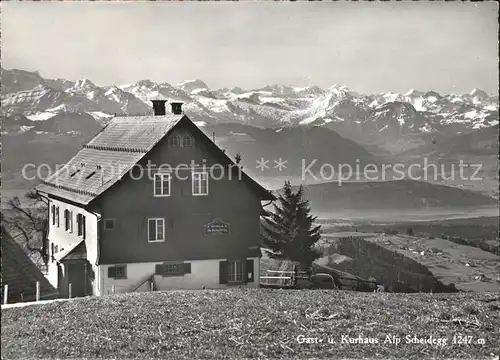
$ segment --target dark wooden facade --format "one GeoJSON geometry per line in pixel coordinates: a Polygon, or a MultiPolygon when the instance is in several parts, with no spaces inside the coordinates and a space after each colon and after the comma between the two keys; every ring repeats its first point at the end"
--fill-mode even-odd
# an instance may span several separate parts
{"type": "MultiPolygon", "coordinates": [[[[170,196],[164,197],[153,197],[153,182],[145,170],[141,179],[132,179],[128,176],[110,189],[92,204],[94,209],[103,216],[99,226],[100,264],[217,259],[259,257],[261,196],[259,190],[239,175],[236,167],[229,168],[229,164],[225,158],[190,121],[181,121],[173,131],[178,134],[190,134],[194,141],[192,147],[168,147],[168,137],[163,139],[140,163],[141,168],[145,169],[148,162],[157,166],[167,164],[173,168],[193,162],[208,169],[218,163],[209,179],[209,194],[201,196],[192,196],[192,170],[186,168],[178,171],[179,176],[172,172],[170,196]],[[165,241],[154,243],[148,242],[148,218],[165,218],[165,241]],[[205,225],[218,218],[228,224],[230,229],[228,234],[212,235],[205,233],[205,225]],[[114,219],[114,230],[104,230],[105,219],[114,219]]],[[[138,176],[140,171],[138,167],[133,174],[138,176]]]]}

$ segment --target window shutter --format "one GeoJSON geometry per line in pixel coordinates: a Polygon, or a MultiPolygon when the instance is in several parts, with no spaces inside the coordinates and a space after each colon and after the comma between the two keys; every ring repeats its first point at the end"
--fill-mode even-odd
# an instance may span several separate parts
{"type": "Polygon", "coordinates": [[[84,216],[82,216],[83,230],[83,239],[86,239],[86,217],[84,216]]]}
{"type": "Polygon", "coordinates": [[[164,275],[164,265],[162,264],[156,264],[155,269],[155,274],[158,275],[164,275]]]}
{"type": "Polygon", "coordinates": [[[149,230],[148,232],[149,236],[148,239],[152,241],[156,240],[156,221],[154,220],[149,220],[148,223],[149,230]]]}
{"type": "Polygon", "coordinates": [[[55,244],[53,243],[51,243],[51,259],[53,263],[55,259],[55,257],[54,259],[55,249],[55,244]]]}
{"type": "Polygon", "coordinates": [[[254,260],[252,259],[250,260],[246,260],[246,268],[245,266],[246,274],[245,276],[246,282],[254,282],[254,260]]]}
{"type": "Polygon", "coordinates": [[[191,273],[191,263],[185,263],[183,264],[184,268],[184,274],[188,274],[191,273]]]}
{"type": "Polygon", "coordinates": [[[116,268],[114,267],[109,267],[108,270],[108,278],[115,278],[116,276],[116,268]]]}
{"type": "Polygon", "coordinates": [[[228,262],[226,261],[220,261],[219,266],[219,283],[222,284],[227,284],[228,282],[228,262]]]}
{"type": "Polygon", "coordinates": [[[77,232],[78,236],[81,236],[82,235],[81,220],[81,214],[77,214],[76,221],[77,219],[77,232]]]}
{"type": "Polygon", "coordinates": [[[70,230],[70,211],[68,210],[65,211],[66,216],[66,220],[65,218],[66,224],[66,230],[70,230]]]}

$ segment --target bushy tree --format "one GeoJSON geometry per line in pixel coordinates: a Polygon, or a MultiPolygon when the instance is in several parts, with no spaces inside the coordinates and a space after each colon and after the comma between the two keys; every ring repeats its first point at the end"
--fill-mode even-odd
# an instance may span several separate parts
{"type": "Polygon", "coordinates": [[[47,238],[48,230],[47,207],[46,202],[34,191],[30,191],[24,195],[24,204],[17,196],[8,200],[6,208],[2,209],[1,218],[2,225],[16,241],[23,246],[32,260],[40,267],[47,266],[49,259],[48,239],[47,238]]]}
{"type": "Polygon", "coordinates": [[[292,189],[290,182],[286,181],[284,185],[283,192],[278,199],[279,205],[274,205],[274,212],[268,217],[264,217],[262,239],[263,245],[270,250],[265,250],[271,258],[278,259],[285,259],[299,262],[302,268],[307,269],[311,266],[314,261],[321,256],[320,252],[314,247],[320,238],[320,234],[321,226],[314,226],[313,224],[317,217],[310,215],[311,209],[308,200],[304,199],[304,190],[301,185],[295,193],[292,189]]]}

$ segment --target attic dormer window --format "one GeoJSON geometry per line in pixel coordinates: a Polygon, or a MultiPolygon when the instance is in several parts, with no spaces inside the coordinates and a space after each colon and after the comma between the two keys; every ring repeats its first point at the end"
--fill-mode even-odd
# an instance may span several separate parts
{"type": "Polygon", "coordinates": [[[182,147],[192,147],[193,145],[193,139],[191,135],[189,134],[185,134],[182,139],[182,147]]]}
{"type": "Polygon", "coordinates": [[[179,147],[180,145],[180,138],[177,134],[173,134],[169,137],[168,142],[168,146],[171,147],[179,147]]]}

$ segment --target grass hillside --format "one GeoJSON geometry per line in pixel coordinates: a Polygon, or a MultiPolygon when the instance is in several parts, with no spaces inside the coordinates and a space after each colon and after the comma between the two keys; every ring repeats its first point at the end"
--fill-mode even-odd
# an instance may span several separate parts
{"type": "Polygon", "coordinates": [[[209,359],[262,358],[283,359],[338,358],[457,359],[461,358],[490,359],[499,353],[500,345],[497,330],[500,319],[500,298],[491,295],[469,294],[410,294],[364,293],[337,291],[233,290],[221,291],[185,291],[138,293],[108,296],[6,309],[2,309],[1,358],[72,358],[209,359]],[[357,337],[377,339],[377,344],[344,343],[357,337]],[[431,339],[444,344],[412,343],[413,339],[431,339]],[[299,343],[300,336],[317,339],[317,343],[299,343]],[[387,336],[400,338],[400,344],[385,342],[387,336]]]}
{"type": "Polygon", "coordinates": [[[324,254],[346,255],[349,260],[330,264],[330,266],[364,278],[373,277],[386,285],[398,279],[399,272],[399,280],[415,289],[429,291],[428,285],[432,286],[433,292],[440,291],[441,284],[448,285],[454,284],[457,289],[464,291],[485,292],[485,291],[498,292],[500,288],[500,279],[498,275],[500,266],[498,254],[494,254],[476,247],[459,244],[443,238],[433,238],[395,234],[351,232],[332,232],[324,233],[320,245],[324,254]]]}
{"type": "Polygon", "coordinates": [[[322,248],[326,256],[334,253],[343,255],[348,257],[352,260],[334,264],[327,264],[336,269],[350,273],[366,279],[374,277],[378,283],[383,284],[389,291],[402,292],[404,286],[409,291],[420,292],[456,292],[457,290],[452,286],[445,285],[435,278],[432,272],[425,266],[411,258],[375,243],[361,237],[340,237],[331,239],[330,244],[322,248]]]}
{"type": "Polygon", "coordinates": [[[445,284],[454,283],[458,289],[466,291],[491,291],[498,292],[500,288],[500,279],[499,274],[500,264],[498,255],[474,247],[458,244],[442,238],[436,238],[432,239],[402,235],[379,235],[366,238],[366,240],[383,247],[388,251],[391,251],[417,262],[430,270],[433,275],[445,284]]]}

